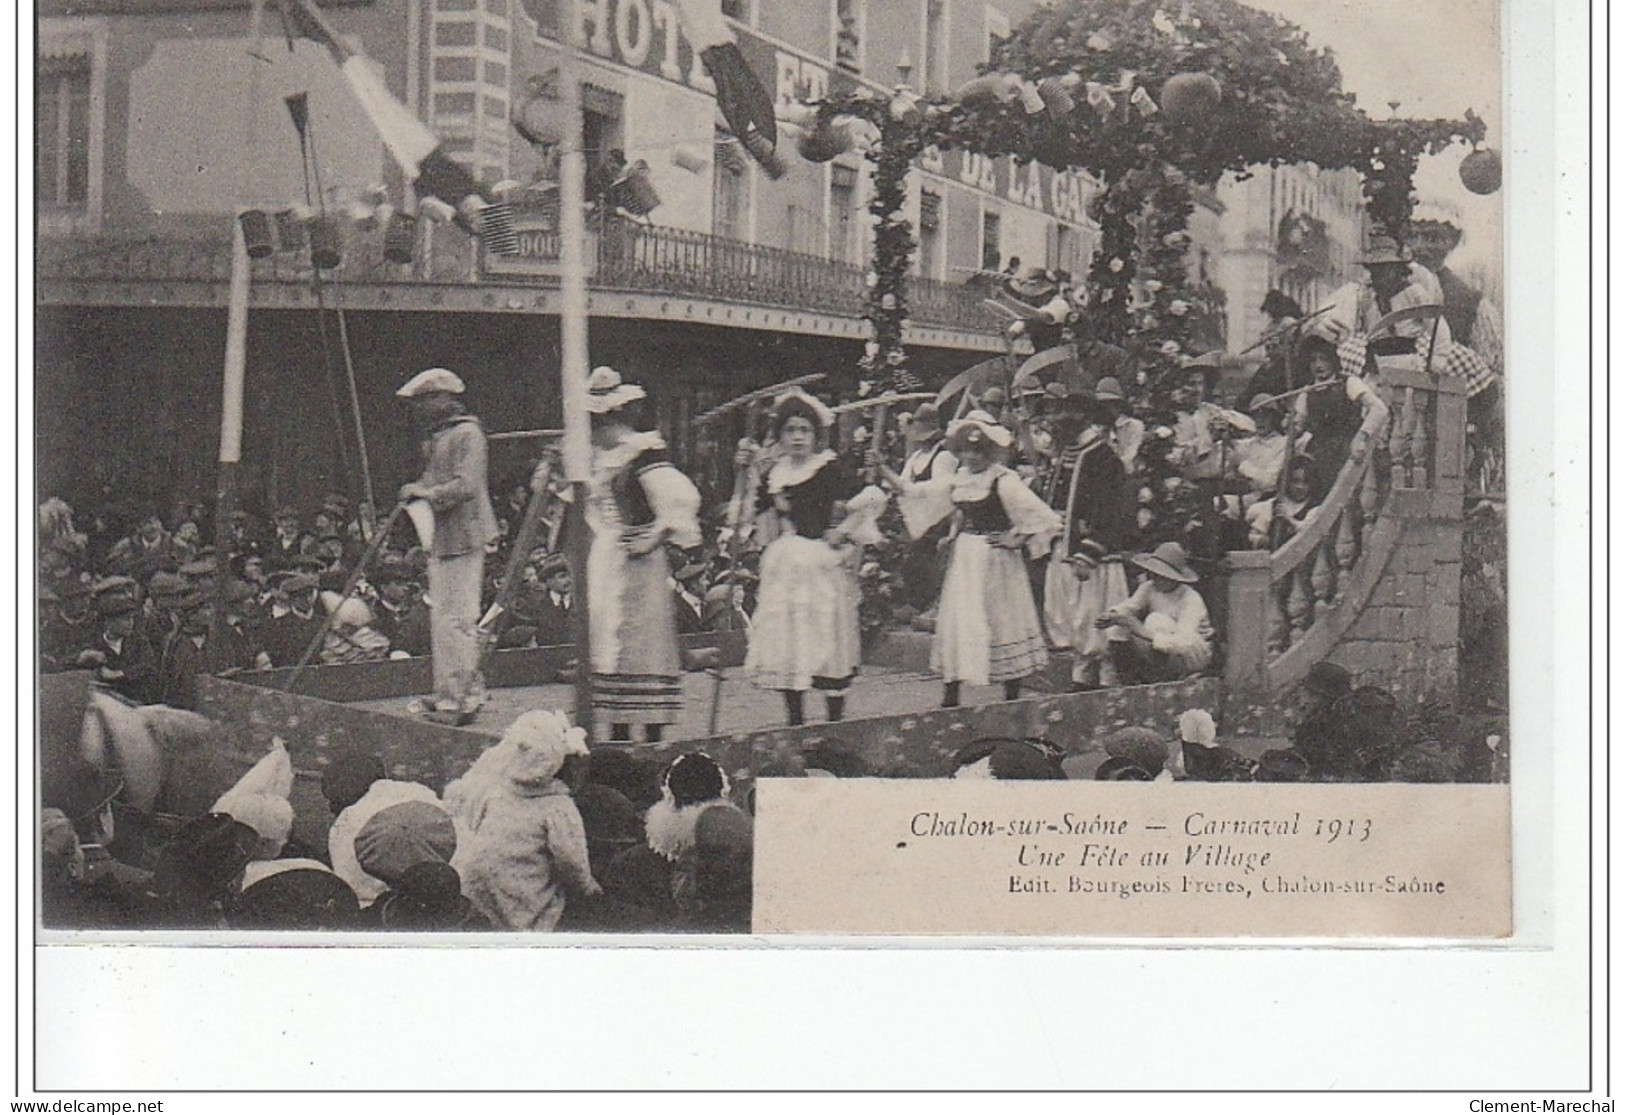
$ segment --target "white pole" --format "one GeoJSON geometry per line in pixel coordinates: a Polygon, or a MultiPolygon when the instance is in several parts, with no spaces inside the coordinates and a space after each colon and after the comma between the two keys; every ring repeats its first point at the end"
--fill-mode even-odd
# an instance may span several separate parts
{"type": "Polygon", "coordinates": [[[589,611],[592,587],[587,579],[588,532],[585,509],[591,464],[590,419],[587,411],[588,345],[588,306],[585,267],[586,242],[583,134],[580,90],[581,0],[565,0],[559,78],[564,121],[560,155],[561,379],[563,467],[573,492],[568,550],[574,585],[573,632],[578,658],[574,705],[576,724],[586,729],[590,740],[595,736],[593,709],[589,611]]]}
{"type": "Polygon", "coordinates": [[[560,166],[560,227],[563,456],[566,476],[573,484],[587,481],[590,467],[590,430],[586,404],[586,385],[588,374],[588,309],[585,273],[586,227],[584,214],[585,192],[579,57],[581,20],[580,0],[566,0],[559,81],[564,120],[560,166]]]}

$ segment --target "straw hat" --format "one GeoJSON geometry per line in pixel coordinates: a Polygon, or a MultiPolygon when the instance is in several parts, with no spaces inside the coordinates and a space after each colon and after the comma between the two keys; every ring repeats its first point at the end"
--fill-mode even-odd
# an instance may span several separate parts
{"type": "Polygon", "coordinates": [[[947,430],[947,438],[950,448],[957,452],[966,445],[979,441],[989,442],[1000,448],[1007,448],[1014,442],[1011,432],[985,411],[978,409],[970,412],[963,417],[950,423],[947,430]]]}
{"type": "Polygon", "coordinates": [[[625,382],[616,370],[607,366],[599,366],[590,373],[587,385],[588,395],[586,407],[591,414],[606,414],[645,398],[647,393],[641,386],[625,382]]]}
{"type": "Polygon", "coordinates": [[[1165,542],[1156,547],[1153,552],[1137,554],[1132,560],[1134,565],[1155,575],[1188,584],[1197,582],[1200,578],[1190,567],[1183,547],[1178,542],[1165,542]]]}

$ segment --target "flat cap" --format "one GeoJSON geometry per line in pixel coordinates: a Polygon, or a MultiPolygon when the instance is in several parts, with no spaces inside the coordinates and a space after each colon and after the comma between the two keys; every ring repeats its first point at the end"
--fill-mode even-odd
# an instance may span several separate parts
{"type": "Polygon", "coordinates": [[[464,382],[455,373],[443,368],[431,368],[419,373],[395,392],[400,398],[411,398],[435,392],[441,392],[453,394],[463,394],[465,390],[464,382]]]}

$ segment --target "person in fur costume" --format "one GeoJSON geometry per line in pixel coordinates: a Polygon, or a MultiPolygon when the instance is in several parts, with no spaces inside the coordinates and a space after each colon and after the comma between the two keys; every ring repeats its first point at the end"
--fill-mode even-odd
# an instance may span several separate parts
{"type": "Polygon", "coordinates": [[[571,726],[561,713],[538,710],[521,715],[507,731],[498,747],[508,749],[501,776],[471,795],[448,786],[447,798],[458,803],[461,824],[469,834],[451,860],[463,881],[463,894],[496,929],[549,932],[556,928],[570,898],[597,896],[602,889],[591,873],[584,825],[567,786],[558,776],[568,756],[587,754],[584,729],[571,726]]]}

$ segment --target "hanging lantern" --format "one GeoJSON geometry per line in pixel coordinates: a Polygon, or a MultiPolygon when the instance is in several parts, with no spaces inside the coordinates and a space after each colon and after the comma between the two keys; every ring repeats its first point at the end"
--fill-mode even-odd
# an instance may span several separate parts
{"type": "Polygon", "coordinates": [[[478,220],[479,236],[489,252],[499,255],[518,255],[520,250],[512,205],[505,202],[499,202],[482,207],[479,211],[478,220]]]}
{"type": "Polygon", "coordinates": [[[342,264],[342,236],[337,218],[323,213],[309,223],[308,232],[312,265],[319,270],[335,269],[342,264]]]}
{"type": "Polygon", "coordinates": [[[247,253],[251,259],[261,259],[272,255],[275,249],[273,234],[272,219],[264,210],[250,209],[239,214],[238,219],[247,253]]]}
{"type": "Polygon", "coordinates": [[[561,142],[567,117],[557,91],[557,70],[542,74],[533,75],[527,79],[527,98],[513,113],[511,123],[520,136],[534,147],[553,147],[561,142]]]}
{"type": "Polygon", "coordinates": [[[1466,189],[1477,195],[1493,194],[1500,189],[1502,182],[1502,162],[1499,153],[1489,148],[1482,148],[1474,151],[1463,160],[1459,168],[1459,176],[1466,189]]]}
{"type": "Polygon", "coordinates": [[[822,118],[800,138],[797,145],[799,154],[810,163],[825,163],[851,149],[853,142],[850,131],[844,126],[836,125],[831,118],[822,118]]]}
{"type": "Polygon", "coordinates": [[[623,174],[612,186],[610,192],[611,203],[636,216],[645,217],[661,204],[661,199],[653,183],[650,169],[646,161],[640,159],[631,164],[623,174]]]}
{"type": "MultiPolygon", "coordinates": [[[[1037,85],[1037,91],[1049,113],[1056,119],[1061,119],[1070,115],[1075,107],[1075,103],[1070,93],[1068,80],[1052,77],[1041,80],[1037,85]]],[[[1067,75],[1073,79],[1070,84],[1075,86],[1077,82],[1076,75],[1067,75]]]]}
{"type": "Polygon", "coordinates": [[[417,233],[417,218],[402,212],[395,212],[390,216],[385,232],[383,252],[384,258],[391,263],[404,265],[413,262],[417,233]]]}
{"type": "Polygon", "coordinates": [[[274,217],[278,252],[302,252],[306,246],[306,228],[309,222],[314,216],[314,211],[303,205],[295,205],[277,212],[274,217]]]}
{"type": "Polygon", "coordinates": [[[1181,123],[1194,124],[1202,123],[1218,108],[1222,95],[1221,85],[1209,73],[1187,72],[1173,75],[1163,85],[1161,94],[1162,108],[1170,119],[1181,123]]]}

